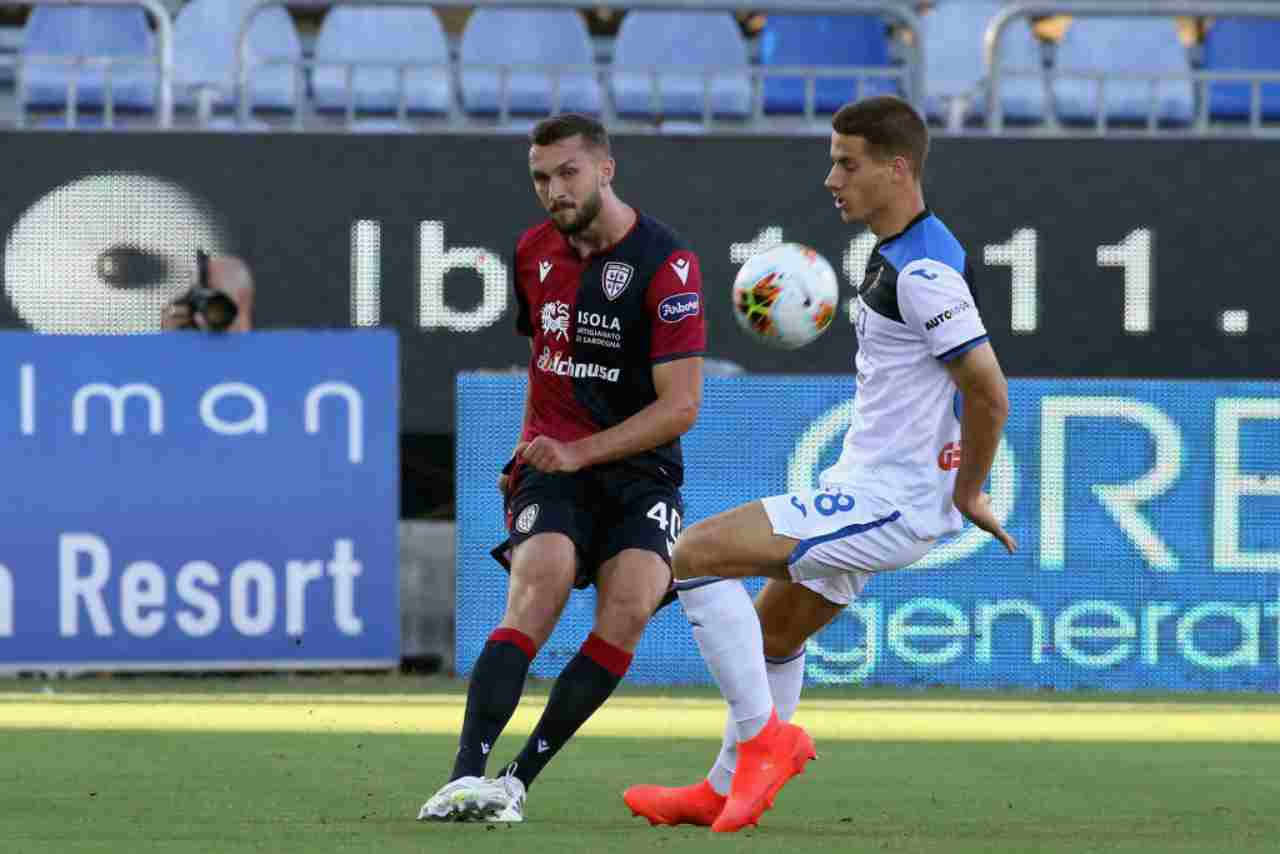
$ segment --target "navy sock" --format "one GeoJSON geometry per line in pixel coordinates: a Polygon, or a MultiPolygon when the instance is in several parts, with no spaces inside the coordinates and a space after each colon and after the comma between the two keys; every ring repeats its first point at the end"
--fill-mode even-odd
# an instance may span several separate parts
{"type": "Polygon", "coordinates": [[[517,707],[536,648],[530,638],[517,630],[501,628],[492,633],[475,664],[469,685],[465,715],[451,780],[464,776],[483,776],[489,753],[517,707]]]}
{"type": "Polygon", "coordinates": [[[555,683],[542,716],[526,744],[508,770],[528,787],[551,759],[614,691],[631,663],[632,654],[610,644],[593,633],[587,638],[579,652],[566,666],[555,683]]]}

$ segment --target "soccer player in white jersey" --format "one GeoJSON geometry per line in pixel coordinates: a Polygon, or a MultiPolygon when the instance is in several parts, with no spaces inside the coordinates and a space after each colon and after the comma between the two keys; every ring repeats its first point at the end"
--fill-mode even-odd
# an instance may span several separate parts
{"type": "Polygon", "coordinates": [[[944,225],[925,207],[921,182],[928,148],[928,129],[910,105],[893,97],[877,97],[844,106],[834,115],[826,186],[844,223],[864,222],[878,238],[855,305],[857,388],[852,419],[839,461],[821,474],[818,488],[750,502],[687,528],[677,542],[673,562],[675,584],[698,646],[730,708],[722,752],[704,781],[688,787],[633,786],[623,794],[628,807],[654,824],[699,824],[726,833],[757,822],[784,784],[814,756],[813,742],[801,728],[787,722],[798,703],[803,678],[805,641],[839,614],[859,594],[872,573],[907,567],[925,555],[941,537],[960,530],[966,518],[995,537],[1012,553],[1017,545],[996,517],[983,490],[1008,413],[1007,385],[970,291],[964,251],[944,225]],[[754,605],[739,578],[769,578],[754,605]]]}

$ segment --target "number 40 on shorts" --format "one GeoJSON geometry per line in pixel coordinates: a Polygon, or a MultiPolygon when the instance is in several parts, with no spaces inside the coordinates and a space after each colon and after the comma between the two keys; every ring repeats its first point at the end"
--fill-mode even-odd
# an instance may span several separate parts
{"type": "Polygon", "coordinates": [[[678,509],[671,507],[664,501],[658,501],[645,513],[646,517],[655,521],[660,530],[668,534],[669,539],[673,540],[677,538],[682,528],[682,518],[678,509]]]}

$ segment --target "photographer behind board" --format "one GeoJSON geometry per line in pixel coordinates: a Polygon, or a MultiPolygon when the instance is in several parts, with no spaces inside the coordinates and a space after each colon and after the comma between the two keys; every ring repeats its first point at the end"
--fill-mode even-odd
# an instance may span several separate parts
{"type": "Polygon", "coordinates": [[[240,258],[233,256],[211,257],[200,250],[197,254],[197,282],[192,288],[166,305],[161,311],[161,328],[166,331],[179,330],[192,330],[245,332],[252,329],[253,295],[253,281],[251,271],[240,258]]]}

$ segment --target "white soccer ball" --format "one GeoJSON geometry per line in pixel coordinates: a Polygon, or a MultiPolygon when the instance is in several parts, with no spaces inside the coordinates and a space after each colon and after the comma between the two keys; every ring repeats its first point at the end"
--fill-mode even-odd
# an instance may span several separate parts
{"type": "Polygon", "coordinates": [[[837,277],[829,262],[812,248],[797,243],[783,243],[752,256],[743,264],[734,281],[732,298],[735,317],[742,328],[763,343],[783,349],[795,349],[813,342],[828,328],[835,314],[839,298],[837,277]]]}

